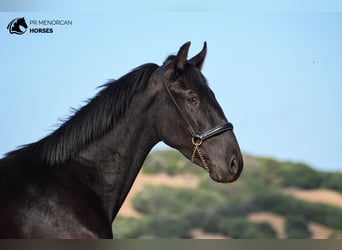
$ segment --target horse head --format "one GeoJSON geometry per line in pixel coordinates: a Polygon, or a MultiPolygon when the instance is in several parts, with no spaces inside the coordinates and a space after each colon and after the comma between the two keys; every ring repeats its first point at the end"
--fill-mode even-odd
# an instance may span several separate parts
{"type": "Polygon", "coordinates": [[[235,137],[232,124],[229,123],[201,71],[205,58],[207,50],[206,42],[204,44],[203,49],[195,56],[189,60],[187,59],[190,41],[181,47],[176,56],[170,56],[159,70],[160,95],[159,95],[160,101],[165,104],[160,106],[157,129],[160,139],[172,147],[177,149],[196,164],[203,167],[209,174],[212,179],[218,182],[233,182],[239,177],[243,167],[243,161],[239,146],[235,137]]]}

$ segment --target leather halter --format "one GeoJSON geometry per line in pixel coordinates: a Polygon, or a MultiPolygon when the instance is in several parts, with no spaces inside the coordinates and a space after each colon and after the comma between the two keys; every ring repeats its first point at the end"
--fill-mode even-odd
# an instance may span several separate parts
{"type": "Polygon", "coordinates": [[[194,146],[194,150],[192,156],[192,162],[194,162],[195,157],[197,153],[207,172],[211,171],[210,170],[208,165],[200,150],[200,146],[204,143],[203,142],[209,138],[229,130],[233,130],[233,125],[229,122],[219,125],[200,134],[197,134],[184,114],[177,102],[169,87],[167,82],[163,74],[163,67],[160,67],[160,78],[168,94],[175,105],[179,113],[186,124],[187,127],[192,137],[192,143],[194,146]]]}

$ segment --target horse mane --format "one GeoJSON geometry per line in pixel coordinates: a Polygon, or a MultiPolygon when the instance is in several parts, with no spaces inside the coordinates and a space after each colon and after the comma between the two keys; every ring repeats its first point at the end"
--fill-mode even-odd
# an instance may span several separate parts
{"type": "Polygon", "coordinates": [[[151,75],[159,65],[148,63],[136,68],[129,73],[117,80],[111,81],[101,86],[101,89],[94,98],[90,99],[87,104],[77,111],[57,129],[49,135],[37,142],[23,146],[19,149],[8,153],[6,157],[19,156],[23,153],[26,155],[34,155],[43,161],[51,165],[57,165],[73,157],[92,142],[101,138],[116,125],[119,120],[125,113],[130,104],[132,99],[135,94],[145,89],[151,75]]]}

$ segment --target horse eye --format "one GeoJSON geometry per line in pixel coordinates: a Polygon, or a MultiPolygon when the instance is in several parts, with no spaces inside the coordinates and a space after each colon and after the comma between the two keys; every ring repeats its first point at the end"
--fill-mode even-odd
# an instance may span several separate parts
{"type": "Polygon", "coordinates": [[[194,95],[189,95],[191,96],[187,96],[187,102],[190,104],[197,104],[197,97],[194,95]]]}

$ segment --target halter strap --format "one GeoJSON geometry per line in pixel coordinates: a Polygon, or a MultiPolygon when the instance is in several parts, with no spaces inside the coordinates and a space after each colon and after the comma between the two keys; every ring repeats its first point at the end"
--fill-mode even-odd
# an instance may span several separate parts
{"type": "Polygon", "coordinates": [[[197,135],[196,137],[203,141],[211,137],[221,133],[228,130],[233,130],[233,126],[232,123],[228,122],[227,123],[219,125],[205,132],[200,135],[197,135]]]}

